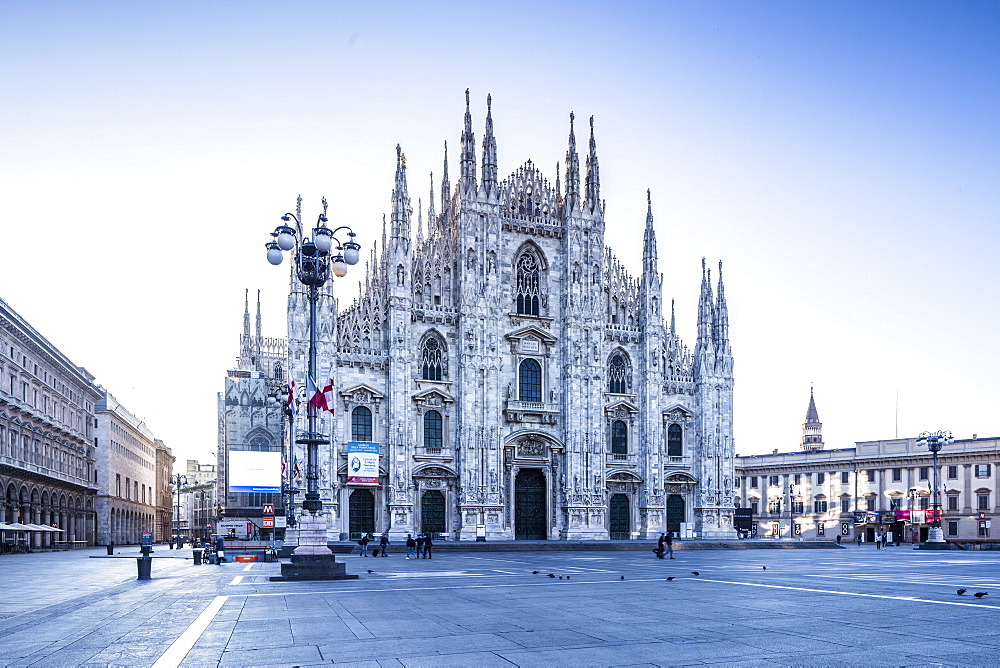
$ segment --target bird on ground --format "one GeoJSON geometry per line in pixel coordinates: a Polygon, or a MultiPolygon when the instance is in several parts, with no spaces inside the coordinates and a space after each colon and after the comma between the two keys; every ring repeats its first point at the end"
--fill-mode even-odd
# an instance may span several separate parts
{"type": "Polygon", "coordinates": [[[563,580],[563,576],[559,576],[559,579],[562,580],[563,580]]]}
{"type": "Polygon", "coordinates": [[[964,595],[967,591],[967,589],[963,588],[959,589],[958,589],[956,593],[959,595],[964,595]]]}
{"type": "Polygon", "coordinates": [[[569,581],[570,577],[568,574],[566,577],[567,581],[568,579],[569,581]]]}
{"type": "Polygon", "coordinates": [[[698,576],[701,574],[697,571],[692,571],[691,574],[697,576],[698,576]]]}
{"type": "Polygon", "coordinates": [[[539,574],[539,571],[535,570],[536,571],[532,571],[532,574],[539,574]]]}
{"type": "Polygon", "coordinates": [[[764,570],[767,570],[767,567],[766,566],[762,566],[763,571],[764,570]]]}
{"type": "Polygon", "coordinates": [[[374,571],[369,569],[368,571],[367,569],[367,573],[372,574],[370,573],[374,573],[374,571]]]}
{"type": "Polygon", "coordinates": [[[666,578],[666,581],[672,581],[674,578],[674,576],[671,576],[666,578]]]}
{"type": "Polygon", "coordinates": [[[620,575],[620,580],[625,580],[625,576],[623,574],[621,577],[620,575]]]}
{"type": "Polygon", "coordinates": [[[988,592],[978,592],[973,595],[978,599],[982,599],[981,598],[988,595],[988,592]]]}
{"type": "Polygon", "coordinates": [[[554,574],[550,573],[549,575],[548,573],[548,577],[553,578],[557,577],[554,574]]]}

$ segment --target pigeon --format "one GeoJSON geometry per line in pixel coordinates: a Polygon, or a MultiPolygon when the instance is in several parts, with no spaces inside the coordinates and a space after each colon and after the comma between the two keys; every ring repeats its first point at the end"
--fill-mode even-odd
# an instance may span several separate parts
{"type": "Polygon", "coordinates": [[[374,571],[369,569],[368,571],[367,569],[367,573],[372,574],[370,573],[374,573],[374,571]]]}
{"type": "Polygon", "coordinates": [[[625,578],[622,574],[622,576],[620,576],[620,580],[625,580],[625,578]]]}
{"type": "Polygon", "coordinates": [[[666,578],[666,581],[672,581],[674,578],[674,576],[671,576],[666,578]]]}
{"type": "Polygon", "coordinates": [[[978,599],[980,599],[983,597],[988,595],[988,593],[986,592],[978,592],[973,595],[978,599]]]}
{"type": "Polygon", "coordinates": [[[532,574],[539,574],[539,571],[535,570],[536,571],[532,571],[532,574]]]}
{"type": "Polygon", "coordinates": [[[549,575],[548,573],[548,577],[553,578],[557,577],[555,575],[550,573],[549,575]]]}
{"type": "Polygon", "coordinates": [[[698,576],[701,574],[697,571],[692,571],[691,574],[697,576],[698,576]]]}
{"type": "Polygon", "coordinates": [[[959,595],[964,595],[967,591],[967,589],[963,588],[959,589],[958,589],[956,593],[959,595]]]}
{"type": "Polygon", "coordinates": [[[764,570],[767,570],[767,567],[766,566],[762,566],[763,571],[764,570]]]}
{"type": "Polygon", "coordinates": [[[568,574],[566,577],[567,581],[568,579],[569,581],[570,577],[568,574]]]}
{"type": "Polygon", "coordinates": [[[559,579],[562,580],[563,580],[563,576],[559,576],[559,579]]]}

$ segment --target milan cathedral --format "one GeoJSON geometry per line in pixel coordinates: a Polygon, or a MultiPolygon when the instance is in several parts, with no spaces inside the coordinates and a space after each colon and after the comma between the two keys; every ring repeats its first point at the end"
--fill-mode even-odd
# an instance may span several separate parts
{"type": "MultiPolygon", "coordinates": [[[[467,91],[457,181],[450,181],[447,143],[436,197],[432,178],[425,225],[421,206],[414,229],[405,158],[398,146],[390,218],[368,264],[358,297],[343,311],[325,286],[318,328],[320,376],[330,367],[337,395],[336,415],[323,417],[332,440],[321,456],[320,486],[332,538],[388,530],[392,539],[427,530],[457,538],[561,540],[647,538],[686,528],[706,538],[734,538],[734,447],[732,425],[733,360],[728,337],[728,315],[720,264],[715,286],[703,260],[694,349],[677,337],[672,301],[664,314],[663,277],[659,272],[651,200],[648,192],[641,275],[632,277],[605,245],[606,222],[592,117],[583,180],[572,113],[563,176],[553,183],[529,160],[501,181],[489,98],[479,161],[467,91]],[[380,443],[379,487],[348,486],[346,445],[350,440],[380,443]]],[[[293,279],[289,296],[287,366],[291,378],[305,379],[308,341],[308,304],[303,286],[293,279]]],[[[282,373],[266,354],[256,359],[268,376],[282,373]]]]}

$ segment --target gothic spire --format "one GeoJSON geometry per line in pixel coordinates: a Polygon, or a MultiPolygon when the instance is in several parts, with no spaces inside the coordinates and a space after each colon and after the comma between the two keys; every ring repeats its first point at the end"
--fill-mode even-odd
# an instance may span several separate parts
{"type": "Polygon", "coordinates": [[[447,141],[444,141],[444,148],[443,173],[441,184],[441,210],[442,214],[446,213],[448,209],[448,205],[451,195],[451,189],[448,171],[448,154],[447,141]]]}
{"type": "Polygon", "coordinates": [[[418,226],[416,236],[418,247],[422,246],[423,238],[424,240],[423,229],[422,204],[422,200],[418,198],[418,226]]]}
{"type": "Polygon", "coordinates": [[[671,307],[670,330],[670,334],[672,338],[676,336],[675,315],[675,300],[671,298],[671,307]]]}
{"type": "Polygon", "coordinates": [[[702,262],[702,268],[703,274],[698,309],[698,332],[697,343],[698,347],[706,347],[712,340],[713,335],[714,317],[713,298],[711,285],[710,270],[706,270],[705,260],[703,257],[702,262]]]}
{"type": "Polygon", "coordinates": [[[257,293],[257,298],[256,321],[256,336],[259,341],[262,336],[262,325],[261,312],[260,295],[260,291],[258,288],[257,293]]]}
{"type": "Polygon", "coordinates": [[[600,211],[600,187],[599,170],[594,133],[594,120],[592,115],[590,118],[590,128],[589,151],[586,163],[585,202],[585,210],[593,214],[600,211]]]}
{"type": "Polygon", "coordinates": [[[429,203],[428,210],[427,237],[429,238],[433,236],[433,232],[436,226],[436,216],[434,204],[433,171],[430,175],[429,203]]]}
{"type": "Polygon", "coordinates": [[[568,147],[566,157],[566,209],[567,213],[571,211],[578,206],[579,202],[580,189],[579,178],[579,162],[577,153],[574,126],[575,115],[571,112],[570,117],[570,130],[568,147]]]}
{"type": "Polygon", "coordinates": [[[464,120],[464,127],[461,138],[462,142],[461,171],[461,176],[463,193],[475,193],[476,185],[475,146],[474,133],[472,129],[472,120],[469,102],[469,89],[466,89],[466,108],[464,120]]]}
{"type": "Polygon", "coordinates": [[[497,151],[493,128],[493,122],[491,112],[491,95],[487,96],[487,113],[486,124],[483,142],[482,171],[482,187],[486,196],[498,196],[497,163],[497,151]]]}
{"type": "Polygon", "coordinates": [[[722,263],[720,260],[719,265],[719,273],[714,316],[714,337],[717,344],[723,346],[728,345],[728,310],[724,293],[724,287],[722,273],[722,263]]]}
{"type": "Polygon", "coordinates": [[[405,166],[406,161],[400,146],[397,143],[397,162],[395,178],[395,186],[392,193],[392,204],[391,229],[390,234],[393,239],[400,239],[408,241],[410,237],[410,219],[411,211],[407,188],[405,166]]]}
{"type": "Polygon", "coordinates": [[[643,270],[645,274],[655,275],[657,271],[657,256],[655,232],[653,226],[653,215],[651,209],[651,192],[647,188],[647,212],[643,248],[643,270]]]}
{"type": "Polygon", "coordinates": [[[814,388],[810,387],[810,399],[807,411],[806,419],[806,423],[820,423],[814,397],[814,388]]]}
{"type": "Polygon", "coordinates": [[[248,340],[250,336],[250,320],[248,288],[245,291],[245,311],[243,321],[243,336],[248,340]]]}

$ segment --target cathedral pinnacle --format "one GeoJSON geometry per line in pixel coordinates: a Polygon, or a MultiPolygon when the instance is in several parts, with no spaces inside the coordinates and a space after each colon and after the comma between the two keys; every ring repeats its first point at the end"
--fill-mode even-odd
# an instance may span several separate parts
{"type": "Polygon", "coordinates": [[[713,327],[715,343],[719,346],[721,352],[728,344],[728,310],[725,297],[722,273],[722,263],[720,260],[719,265],[719,271],[713,327]]]}
{"type": "Polygon", "coordinates": [[[476,186],[475,143],[469,99],[469,89],[466,89],[466,108],[464,122],[464,128],[461,137],[462,144],[461,167],[462,193],[467,194],[475,194],[476,186]]]}
{"type": "Polygon", "coordinates": [[[428,238],[432,237],[436,222],[436,216],[434,204],[433,172],[431,172],[430,177],[429,200],[428,213],[427,234],[428,238]]]}
{"type": "Polygon", "coordinates": [[[653,225],[653,215],[651,209],[651,192],[647,188],[647,213],[643,247],[643,272],[650,275],[655,275],[657,271],[657,256],[655,232],[653,225]]]}
{"type": "Polygon", "coordinates": [[[497,155],[497,151],[493,128],[493,122],[491,112],[491,95],[487,96],[487,114],[483,145],[482,170],[482,185],[484,193],[487,197],[498,195],[497,155]]]}
{"type": "Polygon", "coordinates": [[[702,257],[702,270],[703,274],[698,309],[698,334],[696,346],[702,349],[709,347],[713,337],[714,320],[715,322],[710,270],[706,270],[706,260],[702,257]]]}
{"type": "Polygon", "coordinates": [[[569,213],[578,206],[579,202],[580,189],[579,162],[577,152],[574,125],[575,115],[571,111],[570,116],[570,125],[569,140],[566,158],[566,212],[569,213]]]}
{"type": "Polygon", "coordinates": [[[451,197],[449,176],[448,171],[448,152],[447,141],[444,141],[444,148],[443,173],[441,184],[441,210],[442,214],[446,213],[448,209],[448,203],[451,197]]]}
{"type": "Polygon", "coordinates": [[[594,117],[590,116],[590,128],[589,151],[586,164],[586,176],[585,191],[586,195],[585,204],[585,209],[592,214],[600,212],[600,189],[599,170],[594,133],[594,117]]]}
{"type": "Polygon", "coordinates": [[[395,185],[392,195],[392,210],[390,235],[393,239],[409,241],[410,237],[410,221],[411,211],[407,188],[405,156],[401,150],[401,146],[397,143],[397,162],[395,180],[395,185]]]}

